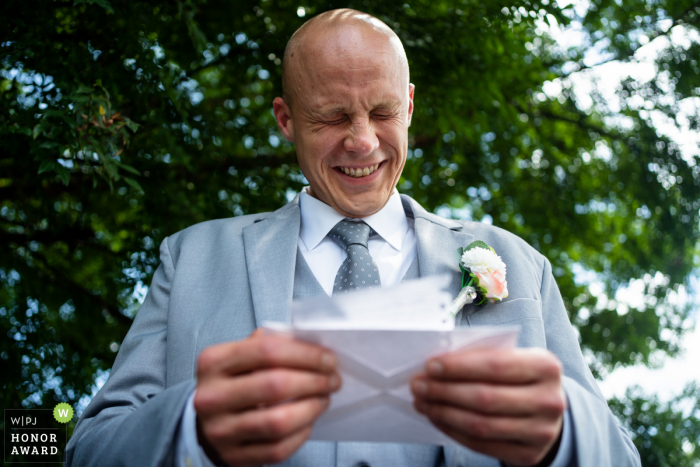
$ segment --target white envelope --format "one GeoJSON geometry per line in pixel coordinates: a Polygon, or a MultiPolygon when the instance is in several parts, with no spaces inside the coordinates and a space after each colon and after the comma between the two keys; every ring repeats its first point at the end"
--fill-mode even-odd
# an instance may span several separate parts
{"type": "Polygon", "coordinates": [[[408,383],[414,375],[423,371],[424,364],[430,357],[455,350],[469,348],[511,348],[516,345],[519,326],[458,328],[451,331],[435,330],[400,330],[294,329],[285,325],[267,324],[268,332],[290,334],[299,339],[321,345],[336,352],[343,383],[341,389],[331,397],[330,407],[315,423],[311,438],[317,440],[443,444],[454,444],[452,440],[434,427],[425,416],[418,413],[413,407],[413,398],[408,383]]]}

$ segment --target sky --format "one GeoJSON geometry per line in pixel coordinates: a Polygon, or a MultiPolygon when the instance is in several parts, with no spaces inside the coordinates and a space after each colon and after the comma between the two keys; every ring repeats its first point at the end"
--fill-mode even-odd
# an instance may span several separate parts
{"type": "MultiPolygon", "coordinates": [[[[686,385],[693,381],[700,382],[700,328],[694,325],[698,314],[695,310],[690,327],[681,342],[682,352],[674,358],[655,355],[656,369],[640,365],[616,369],[599,384],[606,398],[623,396],[628,386],[639,385],[647,394],[657,394],[661,400],[667,400],[679,394],[686,385]]],[[[667,37],[660,37],[648,43],[635,52],[636,63],[609,62],[580,72],[571,73],[570,78],[577,99],[584,107],[591,104],[590,93],[596,88],[606,99],[613,111],[619,100],[615,90],[622,80],[628,76],[641,81],[648,81],[656,75],[654,60],[660,51],[671,43],[687,47],[691,40],[700,42],[697,32],[690,33],[681,26],[676,26],[667,37]]],[[[683,127],[677,128],[660,115],[650,113],[649,117],[660,132],[678,144],[685,159],[700,155],[700,133],[683,127]]],[[[540,26],[564,48],[587,44],[588,38],[575,20],[570,27],[564,28],[540,26]]],[[[689,285],[672,298],[680,303],[700,304],[700,279],[692,276],[689,285]]],[[[633,308],[635,303],[643,298],[643,284],[633,281],[628,288],[620,290],[614,299],[633,308]]],[[[588,7],[588,0],[561,0],[557,2],[561,7],[572,5],[578,15],[583,15],[588,7]]],[[[584,59],[587,66],[605,62],[607,58],[594,46],[584,59]]],[[[563,82],[555,81],[544,84],[544,91],[550,98],[556,96],[561,90],[563,82]]],[[[685,100],[680,107],[688,113],[696,112],[700,105],[700,98],[685,100]]],[[[588,276],[582,271],[576,279],[595,284],[595,277],[588,276]]]]}
{"type": "Polygon", "coordinates": [[[667,400],[678,395],[687,384],[693,381],[700,382],[700,367],[697,363],[700,358],[700,329],[697,328],[685,336],[682,346],[684,350],[682,355],[675,358],[668,358],[664,359],[662,368],[652,369],[640,365],[618,369],[609,375],[603,382],[599,383],[601,390],[606,398],[617,397],[622,397],[629,386],[637,385],[643,388],[647,394],[657,394],[661,400],[667,400]]]}

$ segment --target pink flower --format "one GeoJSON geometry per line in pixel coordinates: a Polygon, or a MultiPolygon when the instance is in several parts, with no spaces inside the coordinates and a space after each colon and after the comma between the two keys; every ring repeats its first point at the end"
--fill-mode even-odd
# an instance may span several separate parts
{"type": "Polygon", "coordinates": [[[488,299],[493,299],[502,300],[508,296],[507,284],[504,273],[498,270],[492,273],[473,273],[478,278],[480,286],[486,288],[487,292],[485,296],[488,299]]]}

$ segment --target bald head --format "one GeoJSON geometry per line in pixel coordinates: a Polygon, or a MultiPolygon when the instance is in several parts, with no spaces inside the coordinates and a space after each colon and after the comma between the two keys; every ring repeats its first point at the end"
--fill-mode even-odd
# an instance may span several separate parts
{"type": "Polygon", "coordinates": [[[316,16],[305,23],[293,34],[286,46],[283,59],[283,75],[282,79],[284,100],[291,108],[307,82],[305,75],[310,67],[325,67],[330,60],[340,64],[362,61],[362,52],[380,54],[387,63],[395,68],[398,80],[407,87],[409,82],[409,68],[405,52],[398,36],[384,23],[371,15],[350,9],[338,9],[326,12],[316,16]]]}

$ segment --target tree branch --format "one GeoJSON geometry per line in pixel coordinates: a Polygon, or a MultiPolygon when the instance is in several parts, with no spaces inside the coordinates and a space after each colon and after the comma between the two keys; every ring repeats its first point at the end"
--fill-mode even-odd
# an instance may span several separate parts
{"type": "MultiPolygon", "coordinates": [[[[558,76],[561,78],[566,78],[575,73],[586,70],[591,69],[616,61],[625,61],[633,57],[636,52],[640,48],[634,49],[629,48],[624,54],[619,54],[607,60],[591,65],[586,65],[582,59],[577,62],[576,61],[577,69],[568,73],[558,76]]],[[[668,29],[665,31],[658,29],[649,36],[649,43],[658,38],[664,36],[668,36],[673,28],[679,24],[688,23],[687,18],[697,5],[692,5],[685,10],[677,18],[672,18],[672,22],[668,29]]],[[[625,34],[631,32],[628,29],[625,34]]]]}
{"type": "Polygon", "coordinates": [[[52,278],[56,280],[73,294],[81,295],[87,298],[96,305],[104,309],[121,324],[130,327],[132,323],[132,319],[122,314],[117,306],[109,302],[104,297],[95,294],[88,289],[70,279],[60,271],[49,265],[45,256],[37,253],[33,253],[33,258],[40,261],[43,268],[52,274],[52,278]]]}
{"type": "Polygon", "coordinates": [[[193,76],[206,69],[211,67],[215,67],[238,58],[241,55],[247,55],[246,52],[251,54],[253,50],[244,45],[240,45],[236,43],[235,47],[231,46],[231,50],[225,55],[220,54],[214,59],[206,64],[200,65],[193,69],[187,70],[183,70],[188,79],[192,79],[193,76]]]}
{"type": "MultiPolygon", "coordinates": [[[[28,245],[30,242],[35,241],[45,244],[54,244],[60,242],[66,243],[72,249],[79,247],[85,247],[99,251],[114,258],[119,257],[112,250],[101,244],[96,241],[95,234],[92,230],[72,227],[58,231],[55,229],[41,230],[37,230],[34,226],[27,224],[12,222],[11,224],[21,226],[30,233],[17,233],[4,231],[0,231],[0,244],[7,245],[14,242],[19,244],[28,245]]],[[[4,220],[6,224],[10,221],[4,220]]]]}
{"type": "Polygon", "coordinates": [[[585,122],[583,118],[578,119],[561,115],[559,115],[549,111],[545,111],[538,109],[534,112],[529,112],[518,103],[517,102],[512,105],[522,113],[536,117],[544,117],[553,120],[555,120],[573,124],[583,129],[593,131],[605,136],[616,139],[620,137],[601,127],[596,126],[585,122]]]}
{"type": "Polygon", "coordinates": [[[617,136],[602,128],[594,125],[589,124],[584,121],[580,119],[575,119],[560,115],[555,114],[551,112],[546,112],[539,111],[537,116],[548,118],[552,120],[556,120],[573,124],[583,129],[588,130],[594,131],[608,137],[613,138],[617,138],[617,136]]]}

